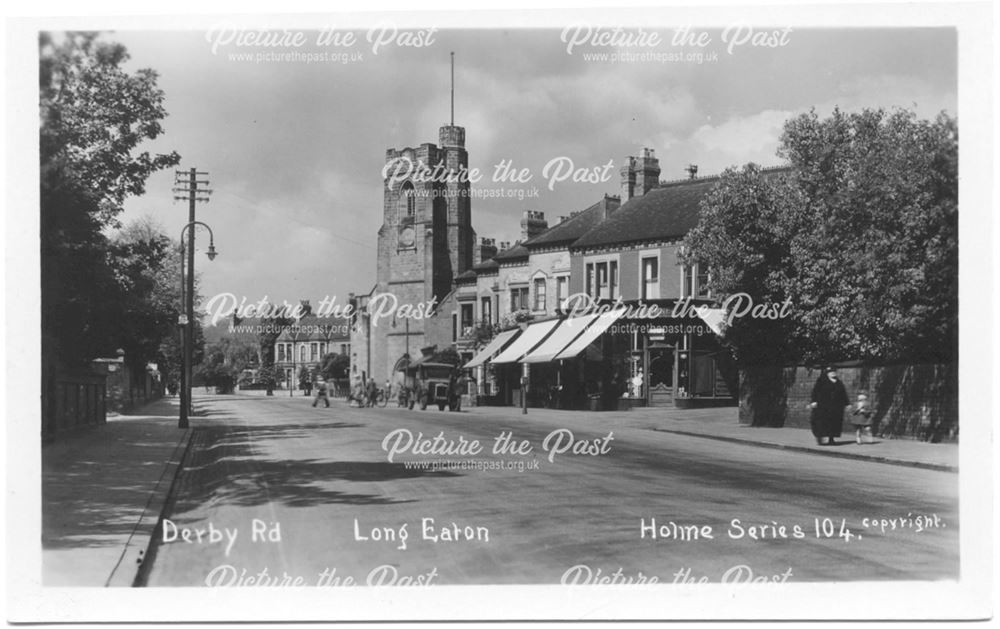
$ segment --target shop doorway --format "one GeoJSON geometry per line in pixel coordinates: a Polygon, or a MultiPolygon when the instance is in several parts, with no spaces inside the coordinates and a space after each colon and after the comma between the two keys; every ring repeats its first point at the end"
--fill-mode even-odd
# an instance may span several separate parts
{"type": "Polygon", "coordinates": [[[673,382],[674,360],[674,347],[660,342],[653,342],[648,346],[649,356],[649,371],[648,375],[649,407],[656,407],[673,406],[673,382]]]}

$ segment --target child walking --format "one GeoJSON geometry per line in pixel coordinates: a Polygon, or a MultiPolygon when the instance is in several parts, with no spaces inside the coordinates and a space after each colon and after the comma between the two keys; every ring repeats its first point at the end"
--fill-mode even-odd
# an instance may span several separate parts
{"type": "Polygon", "coordinates": [[[862,436],[867,435],[868,443],[873,443],[872,426],[872,411],[868,401],[868,396],[863,392],[857,394],[857,401],[855,407],[852,412],[852,423],[856,430],[856,441],[859,446],[863,443],[862,436]]]}

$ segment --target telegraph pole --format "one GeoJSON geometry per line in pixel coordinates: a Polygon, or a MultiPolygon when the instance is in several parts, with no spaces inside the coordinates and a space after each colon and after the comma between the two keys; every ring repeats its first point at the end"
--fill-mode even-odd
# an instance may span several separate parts
{"type": "Polygon", "coordinates": [[[187,193],[173,196],[175,200],[189,200],[188,234],[186,270],[187,268],[186,290],[182,291],[182,301],[185,306],[186,321],[182,327],[183,335],[183,361],[181,373],[181,406],[179,424],[180,428],[188,428],[188,416],[191,409],[191,371],[193,355],[194,327],[194,304],[195,298],[194,273],[195,230],[193,224],[196,220],[196,202],[208,202],[208,195],[212,192],[209,188],[208,173],[191,168],[187,171],[175,171],[174,193],[187,193]],[[207,179],[198,180],[198,176],[203,176],[207,179]],[[188,296],[185,300],[183,292],[188,296]]]}

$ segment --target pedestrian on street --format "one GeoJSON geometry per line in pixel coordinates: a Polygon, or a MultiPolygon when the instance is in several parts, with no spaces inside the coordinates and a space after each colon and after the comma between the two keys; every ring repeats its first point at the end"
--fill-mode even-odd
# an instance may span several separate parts
{"type": "Polygon", "coordinates": [[[845,387],[838,377],[836,368],[831,366],[823,369],[812,391],[810,408],[812,409],[811,424],[812,431],[819,445],[832,445],[836,443],[835,439],[841,435],[844,412],[850,403],[845,387]],[[825,444],[824,439],[828,440],[825,444]]]}
{"type": "Polygon", "coordinates": [[[856,442],[859,446],[863,443],[862,437],[866,435],[868,443],[873,443],[872,426],[872,417],[873,413],[869,403],[867,394],[863,392],[859,392],[857,396],[857,401],[852,413],[852,417],[851,421],[856,430],[856,442]]]}
{"type": "Polygon", "coordinates": [[[374,378],[369,378],[367,385],[367,402],[369,407],[374,407],[375,405],[377,393],[377,386],[375,382],[374,378]]]}
{"type": "Polygon", "coordinates": [[[361,379],[359,376],[355,376],[351,390],[349,402],[352,407],[362,407],[364,404],[364,387],[361,379]]]}
{"type": "Polygon", "coordinates": [[[329,408],[328,390],[327,385],[325,380],[321,378],[317,381],[315,398],[312,406],[316,407],[321,398],[324,402],[326,407],[329,408]]]}

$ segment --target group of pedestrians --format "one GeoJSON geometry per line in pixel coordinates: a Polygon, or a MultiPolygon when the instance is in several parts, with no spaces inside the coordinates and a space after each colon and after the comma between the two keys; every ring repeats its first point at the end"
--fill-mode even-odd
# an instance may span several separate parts
{"type": "Polygon", "coordinates": [[[864,437],[869,443],[873,442],[872,426],[873,414],[866,392],[858,392],[856,403],[852,406],[843,383],[839,378],[836,368],[831,366],[824,368],[812,390],[810,408],[812,413],[811,420],[811,428],[818,445],[835,445],[835,439],[841,436],[845,408],[853,408],[851,421],[856,431],[856,443],[861,446],[864,437]]]}

